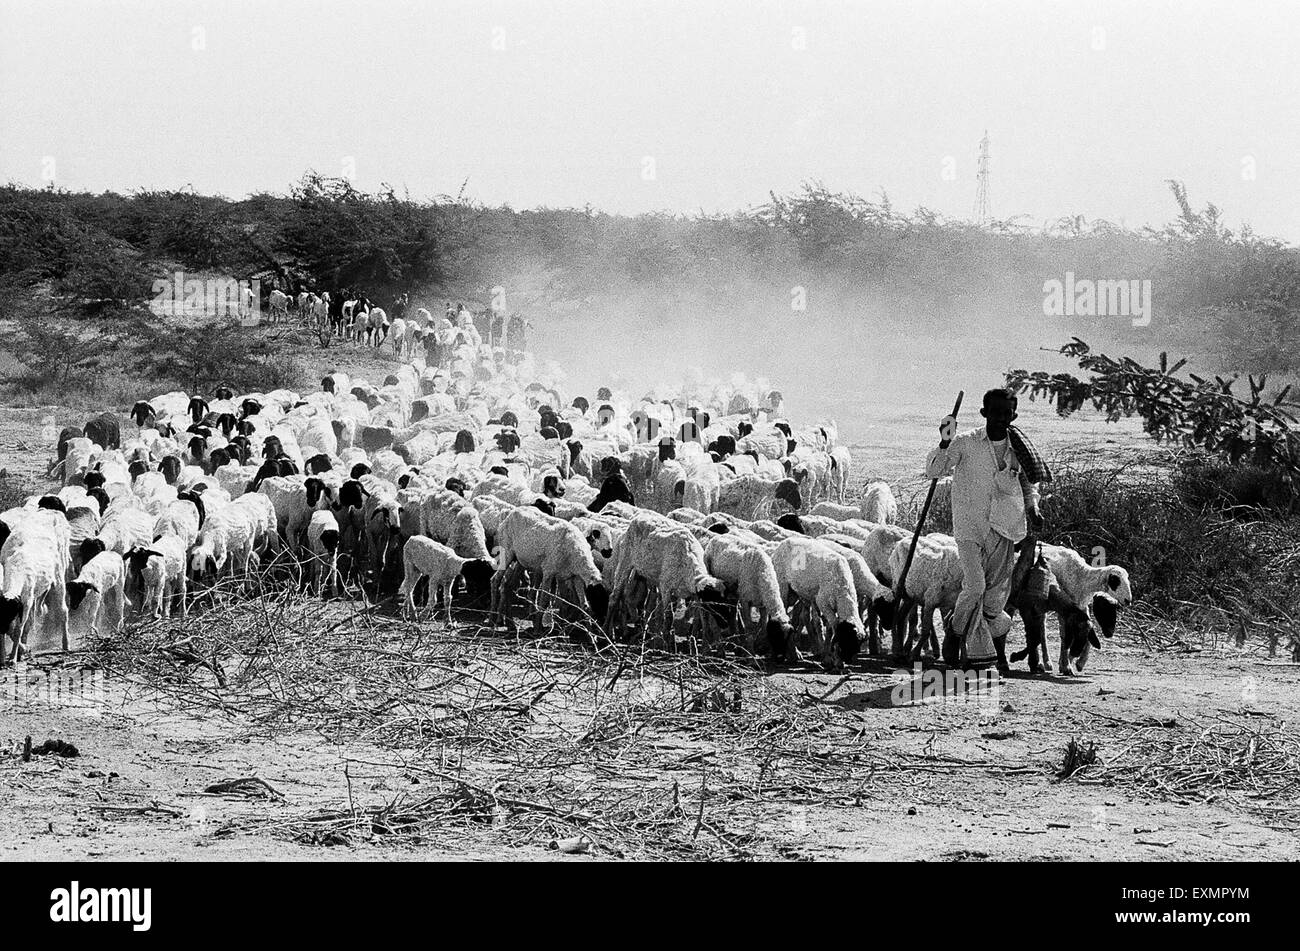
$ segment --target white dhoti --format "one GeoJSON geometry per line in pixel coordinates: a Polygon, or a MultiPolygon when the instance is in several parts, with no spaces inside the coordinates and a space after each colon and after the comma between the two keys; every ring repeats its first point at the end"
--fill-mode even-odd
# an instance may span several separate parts
{"type": "Polygon", "coordinates": [[[957,546],[963,569],[963,586],[952,615],[954,633],[963,640],[967,662],[977,665],[991,663],[997,659],[994,638],[1006,636],[1012,622],[1004,611],[1008,596],[1015,557],[1013,542],[992,530],[983,542],[959,540],[957,546]]]}

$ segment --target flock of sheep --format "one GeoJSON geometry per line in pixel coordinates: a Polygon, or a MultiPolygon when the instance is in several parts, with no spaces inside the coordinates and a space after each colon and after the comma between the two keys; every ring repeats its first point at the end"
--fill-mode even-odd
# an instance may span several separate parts
{"type": "MultiPolygon", "coordinates": [[[[489,606],[492,624],[510,624],[522,609],[539,628],[551,616],[615,637],[639,634],[665,645],[678,633],[792,660],[810,646],[827,666],[853,659],[864,640],[875,655],[881,628],[891,629],[893,654],[917,656],[934,642],[933,613],[948,618],[961,587],[961,567],[951,536],[922,536],[899,604],[893,590],[913,534],[898,525],[894,493],[883,481],[866,485],[859,504],[847,504],[852,460],[831,422],[800,428],[783,420],[780,394],[726,384],[686,388],[667,399],[635,398],[603,388],[592,397],[567,399],[527,352],[506,364],[491,347],[460,348],[432,366],[416,355],[378,383],[332,372],[315,393],[169,393],[138,402],[124,425],[110,412],[62,434],[52,472],[64,485],[0,514],[0,660],[11,662],[31,652],[66,650],[119,631],[131,610],[153,618],[186,612],[196,594],[217,584],[244,593],[252,571],[277,564],[317,596],[361,593],[379,600],[395,586],[401,611],[416,615],[426,581],[428,608],[442,604],[450,620],[452,600],[489,606]],[[598,500],[603,477],[624,480],[636,502],[598,500]]],[[[1115,616],[1095,601],[1126,605],[1132,597],[1124,568],[1090,565],[1074,550],[1044,545],[1062,625],[1061,673],[1082,669],[1096,618],[1105,629],[1115,616]]]]}

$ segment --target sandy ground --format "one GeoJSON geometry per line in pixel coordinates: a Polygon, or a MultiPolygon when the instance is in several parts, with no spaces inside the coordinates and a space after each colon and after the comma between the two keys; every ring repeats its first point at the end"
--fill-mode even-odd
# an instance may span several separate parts
{"type": "MultiPolygon", "coordinates": [[[[1127,859],[1181,860],[1293,859],[1300,822],[1300,794],[1293,774],[1289,794],[1262,802],[1237,794],[1180,801],[1118,786],[1055,778],[1069,739],[1096,744],[1103,761],[1122,750],[1140,728],[1185,737],[1207,728],[1292,731],[1300,713],[1296,666],[1230,654],[1160,654],[1109,644],[1080,678],[1014,676],[1001,682],[996,703],[946,702],[891,708],[889,667],[871,661],[844,677],[822,673],[773,673],[775,684],[837,708],[834,723],[884,756],[908,757],[906,770],[864,776],[855,798],[771,803],[757,821],[767,843],[757,856],[796,859],[1042,860],[1127,859]]],[[[550,836],[506,842],[489,827],[467,824],[428,846],[310,846],[265,835],[217,835],[222,822],[255,814],[288,815],[327,806],[379,804],[416,787],[418,777],[390,751],[357,743],[337,743],[311,730],[259,737],[237,718],[179,713],[127,695],[110,681],[100,699],[87,707],[58,707],[15,687],[22,670],[7,679],[0,711],[0,785],[7,807],[0,816],[0,856],[6,859],[543,859],[590,860],[549,851],[550,836]],[[284,796],[283,801],[205,794],[203,788],[226,778],[259,776],[284,796]],[[14,755],[29,734],[36,745],[53,736],[76,744],[76,758],[14,755]]],[[[658,764],[636,763],[633,779],[671,795],[675,782],[692,791],[694,779],[671,760],[658,764]]],[[[679,737],[696,759],[709,757],[711,744],[679,737]]],[[[695,819],[693,790],[682,823],[688,831],[695,819]]]]}

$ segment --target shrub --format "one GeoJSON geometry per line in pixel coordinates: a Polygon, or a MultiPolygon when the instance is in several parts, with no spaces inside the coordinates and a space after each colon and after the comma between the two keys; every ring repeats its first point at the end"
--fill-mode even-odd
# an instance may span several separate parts
{"type": "Polygon", "coordinates": [[[24,388],[31,389],[49,385],[65,386],[69,384],[85,385],[93,391],[103,367],[122,346],[124,337],[120,329],[94,325],[83,321],[54,320],[28,313],[16,317],[17,332],[9,341],[6,348],[27,368],[27,373],[18,381],[24,388]]]}
{"type": "Polygon", "coordinates": [[[1269,605],[1294,603],[1298,593],[1294,552],[1278,541],[1300,526],[1280,519],[1246,522],[1215,506],[1195,501],[1210,494],[1205,483],[1209,477],[1200,457],[1176,456],[1170,468],[1168,457],[1137,456],[1108,466],[1097,466],[1083,455],[1054,464],[1055,481],[1047,486],[1042,505],[1045,522],[1043,541],[1073,548],[1092,560],[1100,559],[1128,568],[1136,597],[1165,615],[1177,615],[1190,605],[1210,604],[1227,609],[1239,599],[1264,615],[1277,614],[1269,605]]]}
{"type": "Polygon", "coordinates": [[[216,321],[203,324],[150,328],[147,342],[140,346],[142,359],[146,360],[154,375],[175,381],[188,392],[197,392],[223,383],[247,391],[274,389],[294,383],[299,375],[293,359],[279,350],[259,331],[236,323],[216,321]]]}

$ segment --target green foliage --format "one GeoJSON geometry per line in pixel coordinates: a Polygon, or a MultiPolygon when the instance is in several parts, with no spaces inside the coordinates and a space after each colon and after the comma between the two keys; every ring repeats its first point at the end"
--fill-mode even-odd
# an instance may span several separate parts
{"type": "Polygon", "coordinates": [[[1269,521],[1243,520],[1239,511],[1226,511],[1217,497],[1220,465],[1198,453],[1180,453],[1169,469],[1165,460],[1134,459],[1100,467],[1092,456],[1082,455],[1057,462],[1043,502],[1044,542],[1059,544],[1128,568],[1135,596],[1164,616],[1178,616],[1190,605],[1211,605],[1233,610],[1242,602],[1264,616],[1276,615],[1270,604],[1293,604],[1300,593],[1300,577],[1296,576],[1295,521],[1272,516],[1269,521]],[[1291,544],[1278,543],[1289,536],[1291,544]]]}
{"type": "Polygon", "coordinates": [[[136,346],[139,357],[152,375],[174,381],[188,392],[204,391],[220,384],[247,391],[274,389],[294,383],[298,371],[290,358],[278,350],[270,339],[234,322],[213,321],[205,324],[155,327],[149,329],[147,338],[136,346]]]}
{"type": "Polygon", "coordinates": [[[280,245],[308,271],[321,286],[359,286],[365,288],[394,288],[438,281],[443,276],[439,271],[438,250],[439,219],[437,205],[423,205],[399,199],[390,187],[376,196],[357,191],[348,181],[309,173],[291,193],[293,208],[280,233],[280,245]]]}
{"type": "Polygon", "coordinates": [[[971,314],[1040,315],[1043,281],[1073,272],[1080,277],[1151,279],[1157,308],[1152,327],[1136,328],[1117,322],[1107,328],[1127,345],[1160,333],[1168,346],[1220,352],[1228,372],[1299,373],[1300,362],[1300,250],[1277,241],[1227,229],[1216,206],[1195,210],[1181,183],[1169,183],[1179,216],[1165,228],[1134,230],[1074,215],[1037,230],[1009,220],[983,226],[946,218],[924,207],[904,213],[883,196],[874,201],[813,184],[754,208],[727,215],[609,215],[586,208],[490,208],[456,195],[416,202],[386,186],[374,194],[313,171],[284,195],[260,194],[236,201],[182,191],[88,194],[0,187],[0,282],[27,289],[47,287],[64,307],[83,313],[123,313],[120,302],[144,296],[146,261],[240,278],[270,268],[290,291],[302,279],[318,288],[357,287],[377,300],[399,291],[445,290],[448,296],[482,296],[496,283],[511,288],[512,302],[538,300],[564,309],[628,290],[654,293],[667,308],[682,300],[724,295],[733,300],[789,293],[791,285],[815,282],[826,293],[874,303],[915,325],[969,318],[971,314]]]}
{"type": "Polygon", "coordinates": [[[28,370],[23,382],[28,388],[52,385],[76,385],[94,388],[99,371],[108,363],[123,345],[123,331],[114,325],[106,327],[80,321],[52,321],[43,316],[28,313],[16,317],[17,333],[6,343],[6,347],[28,370]]]}
{"type": "Polygon", "coordinates": [[[1159,368],[1147,367],[1126,356],[1118,360],[1092,351],[1088,344],[1076,337],[1058,352],[1074,358],[1092,377],[1084,381],[1069,374],[1013,369],[1006,374],[1006,385],[1016,393],[1027,393],[1031,399],[1045,398],[1054,403],[1059,414],[1065,417],[1089,403],[1106,414],[1108,422],[1135,415],[1142,419],[1145,431],[1157,440],[1210,451],[1235,464],[1245,459],[1254,466],[1277,471],[1284,482],[1293,487],[1300,472],[1300,434],[1295,416],[1287,409],[1297,404],[1285,402],[1292,387],[1286,386],[1270,400],[1264,398],[1267,377],[1248,376],[1249,398],[1239,397],[1232,392],[1238,378],[1208,380],[1191,373],[1186,380],[1174,375],[1186,364],[1185,358],[1169,367],[1167,354],[1161,353],[1159,368]]]}

